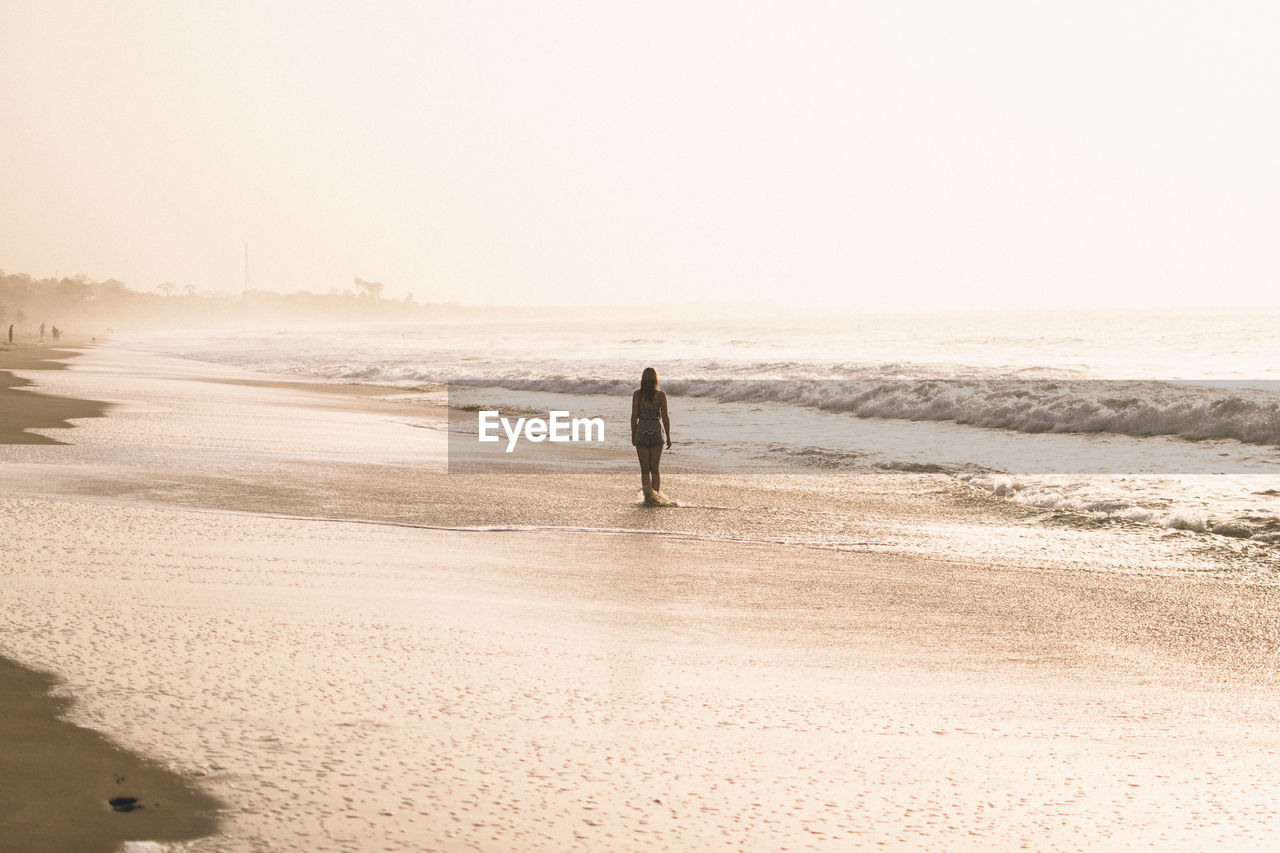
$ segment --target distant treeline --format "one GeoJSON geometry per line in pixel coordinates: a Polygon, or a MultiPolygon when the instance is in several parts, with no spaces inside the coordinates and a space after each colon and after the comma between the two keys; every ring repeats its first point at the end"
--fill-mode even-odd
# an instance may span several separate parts
{"type": "Polygon", "coordinates": [[[156,287],[154,292],[135,291],[119,280],[93,281],[81,274],[74,277],[35,279],[25,274],[5,274],[0,270],[0,339],[11,323],[18,335],[30,334],[43,324],[81,335],[100,335],[109,329],[126,330],[183,327],[241,326],[282,321],[303,322],[349,322],[412,321],[464,310],[453,306],[428,306],[414,301],[412,295],[398,301],[381,298],[382,284],[355,278],[353,289],[320,294],[303,291],[287,294],[255,290],[234,294],[199,292],[192,286],[181,288],[167,282],[156,287]]]}

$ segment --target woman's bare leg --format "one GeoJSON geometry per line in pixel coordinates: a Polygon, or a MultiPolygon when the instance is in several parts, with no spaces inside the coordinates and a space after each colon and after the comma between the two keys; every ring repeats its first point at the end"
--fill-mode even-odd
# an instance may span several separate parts
{"type": "Polygon", "coordinates": [[[663,447],[660,445],[649,449],[650,457],[649,465],[652,488],[654,492],[660,492],[660,484],[661,480],[659,468],[663,447]]]}
{"type": "Polygon", "coordinates": [[[649,448],[637,447],[637,453],[641,471],[641,481],[642,489],[645,493],[646,497],[651,489],[651,480],[649,456],[649,448]]]}

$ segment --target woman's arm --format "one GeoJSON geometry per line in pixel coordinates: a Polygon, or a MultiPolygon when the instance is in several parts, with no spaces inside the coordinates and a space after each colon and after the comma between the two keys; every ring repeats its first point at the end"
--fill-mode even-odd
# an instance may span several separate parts
{"type": "Polygon", "coordinates": [[[671,430],[667,404],[667,398],[665,392],[662,392],[661,401],[661,415],[663,426],[666,436],[666,448],[671,449],[671,430]]]}
{"type": "Polygon", "coordinates": [[[633,392],[630,422],[630,426],[633,437],[638,421],[638,412],[639,392],[633,392]]]}

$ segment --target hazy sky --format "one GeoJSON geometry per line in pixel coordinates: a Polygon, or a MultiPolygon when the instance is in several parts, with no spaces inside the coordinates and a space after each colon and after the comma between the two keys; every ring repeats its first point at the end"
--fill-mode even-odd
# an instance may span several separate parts
{"type": "Polygon", "coordinates": [[[250,244],[252,286],[279,290],[349,288],[354,276],[386,282],[388,295],[479,303],[551,303],[769,299],[791,305],[834,304],[876,307],[1280,304],[1280,5],[1269,2],[887,2],[780,3],[287,2],[0,2],[0,267],[9,272],[115,277],[142,289],[166,280],[210,290],[241,290],[244,243],[250,244]]]}

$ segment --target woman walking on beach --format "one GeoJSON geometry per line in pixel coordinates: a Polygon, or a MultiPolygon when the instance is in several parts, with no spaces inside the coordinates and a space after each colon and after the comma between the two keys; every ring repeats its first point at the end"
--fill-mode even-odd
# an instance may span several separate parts
{"type": "Polygon", "coordinates": [[[641,470],[641,484],[646,502],[653,503],[662,501],[660,489],[661,482],[659,466],[663,448],[663,438],[665,433],[665,448],[671,448],[670,424],[665,393],[658,389],[658,377],[654,367],[648,367],[643,370],[640,388],[633,393],[631,419],[632,443],[636,447],[641,470]]]}

